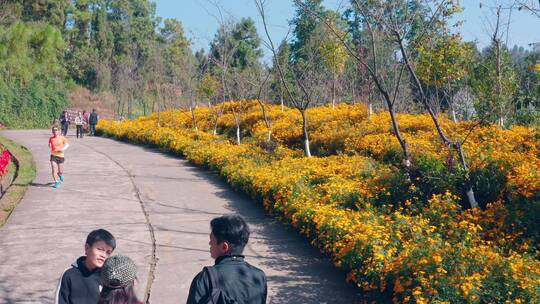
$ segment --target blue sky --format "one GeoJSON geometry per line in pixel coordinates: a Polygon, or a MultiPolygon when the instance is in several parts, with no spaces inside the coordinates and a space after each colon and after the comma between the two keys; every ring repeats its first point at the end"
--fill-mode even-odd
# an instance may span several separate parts
{"type": "MultiPolygon", "coordinates": [[[[209,43],[213,38],[218,26],[218,11],[212,3],[219,3],[225,16],[238,20],[243,17],[252,17],[257,24],[259,35],[265,39],[261,21],[255,6],[253,0],[156,0],[157,10],[157,15],[164,18],[178,18],[182,23],[187,35],[192,41],[192,49],[208,48],[209,43]]],[[[459,15],[459,19],[465,21],[460,31],[466,41],[477,41],[480,47],[485,47],[489,42],[489,33],[491,29],[490,10],[485,5],[481,9],[477,0],[462,0],[461,3],[465,11],[459,15]]],[[[508,45],[517,45],[527,47],[529,43],[540,42],[540,18],[524,12],[514,11],[511,17],[508,45]]],[[[291,0],[268,0],[267,15],[269,22],[269,29],[274,43],[278,43],[289,31],[288,21],[292,19],[294,14],[294,8],[291,0]]],[[[337,9],[346,5],[350,1],[344,0],[324,0],[326,8],[337,9]]],[[[265,59],[269,58],[269,51],[265,49],[265,59]]],[[[490,0],[481,2],[489,4],[490,0]]]]}

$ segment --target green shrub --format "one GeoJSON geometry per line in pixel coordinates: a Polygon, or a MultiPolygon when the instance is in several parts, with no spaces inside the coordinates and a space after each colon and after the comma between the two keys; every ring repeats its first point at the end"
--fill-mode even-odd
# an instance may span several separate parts
{"type": "Polygon", "coordinates": [[[14,82],[8,83],[0,78],[0,109],[0,123],[11,128],[45,128],[50,126],[52,122],[66,106],[68,102],[63,86],[55,80],[44,77],[39,77],[32,80],[26,85],[19,84],[14,82]]]}

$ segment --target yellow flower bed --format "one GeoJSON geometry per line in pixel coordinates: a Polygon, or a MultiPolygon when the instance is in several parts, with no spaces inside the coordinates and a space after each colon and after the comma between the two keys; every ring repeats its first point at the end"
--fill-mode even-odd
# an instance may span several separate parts
{"type": "MultiPolygon", "coordinates": [[[[368,153],[305,158],[293,148],[298,139],[299,114],[289,109],[284,112],[272,106],[267,109],[273,121],[272,135],[279,143],[292,143],[290,147],[279,146],[271,153],[259,147],[257,136],[266,132],[257,106],[253,103],[243,117],[244,136],[253,136],[245,144],[235,145],[226,137],[211,135],[212,125],[208,108],[196,111],[199,132],[193,131],[190,114],[179,111],[160,113],[161,128],[156,126],[156,115],[123,122],[99,121],[98,130],[109,136],[136,143],[150,144],[185,157],[195,164],[217,170],[231,186],[246,193],[263,204],[269,212],[279,215],[296,227],[324,252],[331,255],[336,265],[349,271],[348,278],[365,291],[367,299],[380,302],[421,303],[538,303],[540,299],[540,262],[525,248],[513,248],[512,234],[488,232],[483,228],[503,219],[504,207],[491,209],[461,212],[457,197],[450,193],[441,193],[426,201],[407,201],[396,206],[392,200],[397,191],[389,181],[391,177],[401,176],[398,169],[361,154],[375,156],[393,148],[388,126],[377,126],[376,120],[386,121],[383,113],[368,120],[363,107],[341,105],[338,109],[342,121],[334,122],[336,118],[330,108],[310,109],[312,133],[317,135],[323,149],[328,141],[337,146],[339,142],[355,151],[368,153]],[[342,135],[341,139],[332,138],[329,133],[342,135]],[[501,238],[511,244],[505,247],[501,238]],[[333,128],[347,128],[347,132],[333,128]],[[366,129],[357,129],[363,123],[366,129]]],[[[538,184],[528,185],[534,178],[533,166],[523,166],[521,161],[533,162],[538,159],[538,144],[530,142],[531,136],[526,129],[516,128],[499,134],[490,157],[504,158],[513,166],[509,183],[524,195],[536,195],[538,184]]],[[[419,117],[401,116],[412,142],[414,133],[423,135],[410,146],[442,159],[445,152],[437,148],[425,117],[420,116],[418,126],[413,121],[419,117]]],[[[482,153],[482,141],[489,143],[495,129],[486,128],[475,135],[468,148],[473,153],[482,153]]],[[[221,131],[236,127],[233,116],[223,116],[218,125],[221,131]]],[[[471,159],[481,165],[484,158],[475,154],[471,159]]]]}

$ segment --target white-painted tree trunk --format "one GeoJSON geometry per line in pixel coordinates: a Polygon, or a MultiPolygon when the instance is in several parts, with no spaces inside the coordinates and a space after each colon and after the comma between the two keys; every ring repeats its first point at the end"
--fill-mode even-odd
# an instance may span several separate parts
{"type": "Polygon", "coordinates": [[[312,156],[310,150],[310,144],[309,139],[305,139],[307,140],[304,140],[305,149],[305,153],[307,157],[311,157],[312,156]]]}
{"type": "Polygon", "coordinates": [[[479,207],[479,206],[475,198],[474,192],[472,188],[471,186],[471,188],[467,190],[466,194],[471,207],[472,208],[474,209],[479,207]]]}
{"type": "Polygon", "coordinates": [[[281,112],[284,112],[284,104],[283,89],[283,84],[280,83],[280,96],[281,108],[281,112]]]}
{"type": "Polygon", "coordinates": [[[310,146],[307,117],[306,113],[306,109],[303,109],[299,112],[301,112],[302,118],[303,137],[304,143],[305,154],[307,157],[311,157],[310,146]]]}
{"type": "Polygon", "coordinates": [[[335,95],[336,97],[336,77],[334,72],[334,75],[332,85],[332,109],[335,110],[336,99],[335,95]]]}

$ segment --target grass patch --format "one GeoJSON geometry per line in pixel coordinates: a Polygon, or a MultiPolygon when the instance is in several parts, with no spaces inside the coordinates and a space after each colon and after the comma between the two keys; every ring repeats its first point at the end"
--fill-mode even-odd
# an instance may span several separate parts
{"type": "Polygon", "coordinates": [[[36,175],[36,166],[32,155],[28,149],[7,138],[0,136],[0,144],[10,152],[13,156],[12,161],[8,168],[8,173],[2,178],[8,180],[12,180],[11,185],[3,185],[7,188],[7,192],[0,198],[0,227],[4,224],[11,213],[23,197],[29,185],[34,179],[36,175]]]}

